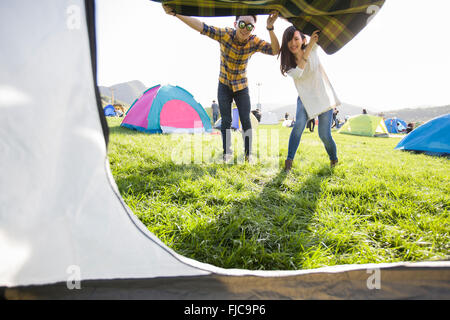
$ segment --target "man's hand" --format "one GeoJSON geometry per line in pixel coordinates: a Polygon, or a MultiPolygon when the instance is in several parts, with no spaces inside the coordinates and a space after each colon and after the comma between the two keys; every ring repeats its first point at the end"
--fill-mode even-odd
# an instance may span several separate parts
{"type": "Polygon", "coordinates": [[[196,18],[181,15],[176,13],[174,9],[173,9],[167,5],[163,4],[163,8],[167,14],[175,16],[190,27],[199,32],[202,32],[203,28],[203,22],[202,22],[196,18]]]}
{"type": "Polygon", "coordinates": [[[273,27],[274,23],[278,17],[279,13],[276,11],[272,11],[269,16],[267,20],[267,28],[269,31],[271,45],[273,53],[273,55],[277,55],[278,54],[280,50],[280,46],[277,38],[275,33],[273,31],[273,27]]]}
{"type": "Polygon", "coordinates": [[[273,12],[272,11],[267,20],[267,27],[268,29],[272,29],[273,27],[274,22],[277,20],[279,13],[276,11],[273,12]]]}

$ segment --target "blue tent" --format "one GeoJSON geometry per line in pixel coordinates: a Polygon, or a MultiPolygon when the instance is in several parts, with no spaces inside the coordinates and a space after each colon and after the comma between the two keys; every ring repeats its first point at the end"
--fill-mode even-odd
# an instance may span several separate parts
{"type": "Polygon", "coordinates": [[[115,110],[113,106],[110,104],[104,107],[104,112],[105,116],[116,116],[115,110]]]}
{"type": "Polygon", "coordinates": [[[406,122],[400,119],[396,118],[390,118],[385,120],[385,124],[389,133],[394,133],[405,132],[407,127],[407,126],[406,122]]]}
{"type": "MultiPolygon", "coordinates": [[[[238,107],[236,107],[232,109],[232,118],[231,129],[236,130],[242,130],[239,116],[239,112],[237,108],[238,107]]],[[[255,115],[251,112],[250,117],[252,129],[254,129],[257,127],[259,123],[255,115]]],[[[220,130],[221,128],[221,124],[222,120],[223,119],[219,118],[214,125],[214,128],[220,130]]]]}
{"type": "MultiPolygon", "coordinates": [[[[232,121],[231,128],[235,130],[237,130],[240,128],[239,121],[239,115],[238,110],[237,108],[233,108],[232,111],[232,121]]],[[[221,128],[221,122],[222,120],[223,119],[219,118],[214,125],[214,128],[220,130],[221,128]]]]}
{"type": "Polygon", "coordinates": [[[447,114],[433,119],[412,131],[399,142],[395,149],[417,151],[432,155],[450,155],[450,114],[447,114]]]}

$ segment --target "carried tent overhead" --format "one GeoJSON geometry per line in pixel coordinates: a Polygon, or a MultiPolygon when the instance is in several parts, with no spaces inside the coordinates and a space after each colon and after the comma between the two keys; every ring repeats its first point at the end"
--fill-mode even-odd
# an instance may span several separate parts
{"type": "Polygon", "coordinates": [[[450,155],[450,114],[446,114],[435,118],[429,121],[412,131],[399,142],[395,148],[399,150],[405,150],[421,152],[431,155],[450,155]]]}
{"type": "Polygon", "coordinates": [[[182,133],[209,132],[212,130],[211,121],[205,110],[194,98],[188,91],[178,86],[166,85],[165,86],[157,85],[146,90],[131,106],[121,124],[124,127],[148,133],[182,133]]]}
{"type": "Polygon", "coordinates": [[[94,1],[66,0],[43,0],[39,1],[0,1],[0,21],[9,28],[0,28],[0,41],[7,44],[1,49],[0,90],[5,94],[0,96],[0,161],[2,172],[0,183],[0,295],[10,299],[287,299],[324,299],[328,298],[367,299],[450,299],[450,261],[411,263],[406,262],[325,267],[319,269],[292,271],[255,271],[220,268],[183,257],[169,248],[145,227],[126,205],[111,174],[107,156],[108,130],[96,81],[95,19],[94,1]],[[375,289],[370,281],[377,274],[381,274],[381,286],[375,289]]]}
{"type": "Polygon", "coordinates": [[[315,30],[320,29],[322,33],[317,44],[328,54],[332,54],[338,51],[352,39],[365,27],[381,8],[385,0],[334,1],[302,1],[288,0],[284,1],[276,0],[248,1],[182,0],[151,0],[157,2],[163,2],[175,9],[178,14],[189,16],[227,16],[268,14],[274,10],[280,12],[280,15],[285,18],[304,33],[310,36],[315,30]]]}
{"type": "Polygon", "coordinates": [[[388,137],[389,135],[388,131],[384,122],[381,117],[365,114],[361,114],[349,118],[345,123],[338,131],[339,133],[364,136],[377,137],[388,137]]]}

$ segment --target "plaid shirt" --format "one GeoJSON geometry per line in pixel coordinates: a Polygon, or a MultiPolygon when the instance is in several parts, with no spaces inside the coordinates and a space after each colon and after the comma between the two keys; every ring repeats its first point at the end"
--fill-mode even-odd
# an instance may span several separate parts
{"type": "Polygon", "coordinates": [[[203,30],[201,34],[206,35],[220,43],[221,58],[220,68],[219,81],[229,87],[235,92],[246,88],[248,85],[246,74],[246,70],[249,59],[256,52],[261,52],[266,54],[273,55],[273,51],[271,44],[253,35],[244,43],[239,42],[236,36],[236,30],[229,28],[218,28],[207,25],[203,22],[203,30]]]}
{"type": "Polygon", "coordinates": [[[338,51],[360,32],[370,21],[384,4],[385,0],[303,0],[274,0],[240,1],[231,0],[225,1],[203,0],[151,0],[158,2],[162,2],[173,8],[179,14],[189,16],[227,16],[268,14],[274,10],[278,11],[281,17],[285,18],[305,34],[310,35],[317,29],[321,30],[318,45],[328,54],[332,54],[338,51]]]}

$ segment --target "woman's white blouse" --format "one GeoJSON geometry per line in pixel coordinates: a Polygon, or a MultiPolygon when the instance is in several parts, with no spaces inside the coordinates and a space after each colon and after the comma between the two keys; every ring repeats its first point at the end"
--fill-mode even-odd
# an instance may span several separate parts
{"type": "Polygon", "coordinates": [[[340,105],[340,102],[320,62],[317,51],[317,44],[315,44],[309,56],[308,61],[303,69],[296,67],[287,71],[287,74],[293,78],[299,96],[304,106],[309,119],[313,119],[318,115],[340,105]]]}

